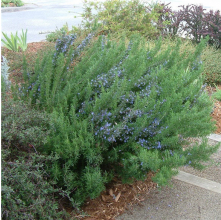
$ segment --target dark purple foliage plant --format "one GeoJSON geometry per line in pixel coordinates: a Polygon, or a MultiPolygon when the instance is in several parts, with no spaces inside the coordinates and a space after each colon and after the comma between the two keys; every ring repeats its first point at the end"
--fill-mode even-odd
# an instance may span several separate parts
{"type": "Polygon", "coordinates": [[[162,36],[178,36],[183,35],[191,39],[195,42],[198,43],[204,38],[208,35],[209,37],[209,43],[216,46],[216,47],[220,47],[221,41],[221,18],[220,11],[215,11],[211,10],[207,12],[202,5],[196,5],[192,4],[188,5],[183,5],[179,6],[179,10],[175,11],[170,7],[170,3],[166,4],[162,3],[156,5],[154,10],[158,15],[157,28],[162,36]]]}
{"type": "Polygon", "coordinates": [[[180,9],[178,14],[179,14],[182,20],[181,25],[182,30],[185,31],[186,36],[190,37],[194,42],[198,43],[204,38],[209,35],[209,43],[211,44],[215,44],[216,47],[220,47],[221,41],[221,18],[220,11],[215,11],[211,10],[208,12],[204,9],[202,5],[196,6],[198,5],[190,4],[192,5],[181,6],[181,11],[180,9]]]}
{"type": "Polygon", "coordinates": [[[176,36],[182,32],[181,25],[183,18],[182,13],[181,15],[180,11],[173,11],[169,4],[171,3],[166,4],[162,3],[157,6],[155,10],[159,15],[157,24],[157,28],[159,29],[162,36],[168,36],[168,35],[172,37],[176,36]]]}
{"type": "Polygon", "coordinates": [[[205,20],[204,22],[205,16],[205,12],[204,14],[205,8],[204,10],[203,6],[197,6],[192,4],[192,5],[183,6],[179,6],[182,8],[180,12],[183,20],[182,24],[182,28],[185,32],[186,36],[192,38],[192,40],[198,43],[201,41],[202,36],[202,32],[205,27],[205,20]]]}
{"type": "Polygon", "coordinates": [[[219,10],[215,11],[211,10],[208,12],[207,12],[204,19],[205,25],[204,29],[202,30],[202,34],[205,36],[209,35],[210,37],[209,42],[210,44],[214,44],[216,47],[220,47],[221,43],[221,15],[219,10]]]}

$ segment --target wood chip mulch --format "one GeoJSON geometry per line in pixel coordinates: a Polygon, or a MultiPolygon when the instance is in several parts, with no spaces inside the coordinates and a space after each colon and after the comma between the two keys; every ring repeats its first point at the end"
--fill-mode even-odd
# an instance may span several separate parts
{"type": "Polygon", "coordinates": [[[212,114],[212,118],[216,121],[216,128],[217,128],[215,132],[217,134],[221,134],[221,101],[217,101],[215,104],[214,110],[212,114]]]}
{"type": "MultiPolygon", "coordinates": [[[[214,108],[212,113],[211,115],[213,119],[216,123],[216,129],[215,133],[217,134],[221,134],[221,101],[216,100],[214,104],[214,108]]],[[[216,87],[207,86],[207,91],[210,96],[215,92],[216,92],[216,87]]],[[[221,90],[221,85],[218,85],[217,88],[221,90]]]]}
{"type": "Polygon", "coordinates": [[[144,201],[146,196],[149,192],[157,187],[157,184],[153,182],[151,178],[155,175],[151,172],[147,174],[147,178],[143,181],[136,181],[132,184],[123,184],[120,180],[115,177],[113,181],[106,186],[106,190],[102,192],[100,196],[93,200],[88,200],[82,208],[83,211],[89,215],[87,216],[73,215],[76,219],[87,220],[114,220],[118,216],[124,212],[128,211],[132,213],[133,205],[142,205],[142,201],[144,201]]]}

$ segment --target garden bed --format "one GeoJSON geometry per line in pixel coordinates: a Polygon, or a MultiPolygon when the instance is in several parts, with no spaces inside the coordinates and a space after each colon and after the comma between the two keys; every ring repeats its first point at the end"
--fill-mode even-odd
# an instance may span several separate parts
{"type": "MultiPolygon", "coordinates": [[[[72,214],[73,209],[69,207],[68,202],[63,201],[62,206],[73,216],[78,219],[85,219],[89,220],[102,219],[113,219],[117,216],[122,213],[126,210],[131,209],[133,204],[140,204],[144,199],[145,194],[148,194],[150,190],[156,188],[156,183],[152,183],[151,177],[155,174],[149,173],[145,181],[135,181],[134,184],[123,184],[120,180],[115,177],[113,181],[107,185],[106,190],[102,192],[100,196],[93,200],[88,200],[82,208],[82,210],[90,215],[90,217],[86,217],[80,214],[72,214]]],[[[46,42],[38,42],[34,43],[29,43],[26,52],[15,52],[9,50],[5,48],[2,48],[2,55],[6,57],[9,62],[10,70],[10,78],[13,83],[20,83],[22,79],[22,65],[23,53],[27,57],[27,62],[34,63],[35,58],[36,60],[36,55],[40,55],[44,53],[44,52],[53,48],[55,44],[46,42]]],[[[216,132],[217,134],[221,134],[221,101],[216,101],[214,105],[214,110],[211,116],[216,122],[217,129],[216,132]]],[[[211,94],[216,91],[214,87],[207,87],[207,91],[211,94]]]]}

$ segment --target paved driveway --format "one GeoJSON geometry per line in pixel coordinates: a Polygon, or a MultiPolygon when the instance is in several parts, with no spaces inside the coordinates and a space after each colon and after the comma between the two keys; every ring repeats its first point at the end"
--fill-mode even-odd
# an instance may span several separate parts
{"type": "Polygon", "coordinates": [[[46,35],[50,32],[54,31],[57,27],[60,29],[63,25],[67,23],[70,28],[73,26],[77,26],[81,23],[81,19],[80,14],[83,10],[81,1],[74,1],[75,3],[73,5],[73,1],[68,0],[62,1],[42,1],[44,0],[35,1],[36,3],[31,3],[34,1],[27,0],[26,1],[28,4],[20,8],[14,9],[11,10],[20,10],[18,11],[14,11],[4,12],[3,10],[1,15],[2,21],[2,31],[6,32],[9,36],[10,32],[15,33],[17,30],[20,35],[22,29],[28,29],[28,42],[37,42],[45,39],[46,35]],[[74,18],[75,15],[78,18],[74,18]]]}

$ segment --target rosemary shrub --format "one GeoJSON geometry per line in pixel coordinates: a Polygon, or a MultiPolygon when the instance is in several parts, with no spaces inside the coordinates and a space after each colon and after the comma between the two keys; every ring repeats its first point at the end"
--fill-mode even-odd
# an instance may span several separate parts
{"type": "Polygon", "coordinates": [[[204,137],[212,132],[214,128],[210,115],[212,104],[204,89],[203,83],[202,68],[200,57],[207,40],[202,40],[194,52],[188,54],[186,50],[180,51],[180,41],[175,45],[161,51],[162,43],[160,39],[156,41],[155,46],[150,48],[144,38],[137,34],[132,36],[129,40],[123,38],[117,42],[111,40],[107,37],[101,36],[96,40],[91,41],[92,35],[87,36],[80,45],[76,45],[74,40],[58,40],[55,53],[45,56],[43,62],[36,64],[35,72],[30,73],[26,70],[24,76],[25,83],[17,91],[17,96],[30,103],[37,108],[46,110],[52,116],[51,132],[43,149],[45,153],[55,152],[61,157],[48,168],[55,181],[65,189],[72,192],[71,196],[77,204],[82,204],[87,197],[96,198],[115,174],[119,175],[124,182],[130,182],[136,179],[144,179],[148,170],[156,173],[153,180],[161,186],[166,185],[179,166],[188,165],[198,168],[202,168],[201,162],[207,160],[217,147],[208,147],[205,141],[200,145],[190,146],[184,152],[182,144],[189,145],[187,137],[204,137]]]}

